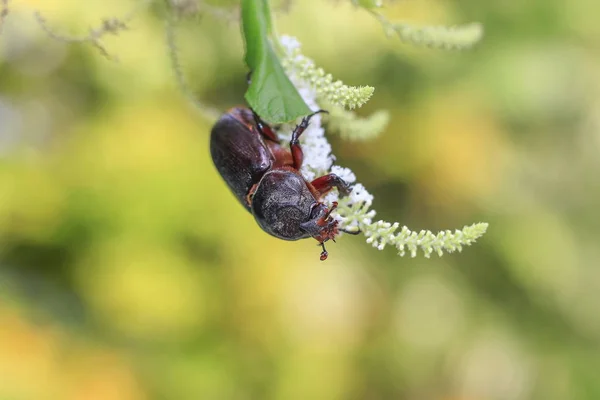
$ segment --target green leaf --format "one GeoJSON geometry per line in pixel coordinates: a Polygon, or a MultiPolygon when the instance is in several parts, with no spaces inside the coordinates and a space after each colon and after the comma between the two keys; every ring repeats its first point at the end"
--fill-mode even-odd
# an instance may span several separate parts
{"type": "Polygon", "coordinates": [[[270,12],[267,0],[242,0],[242,21],[244,38],[246,43],[246,51],[245,60],[252,73],[251,78],[251,83],[245,95],[247,101],[251,108],[267,122],[276,123],[288,122],[312,113],[284,71],[269,39],[272,30],[270,12]]]}

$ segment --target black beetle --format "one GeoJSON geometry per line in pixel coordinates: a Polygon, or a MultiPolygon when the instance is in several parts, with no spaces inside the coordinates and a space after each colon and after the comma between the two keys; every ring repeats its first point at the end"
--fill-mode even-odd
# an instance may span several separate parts
{"type": "Polygon", "coordinates": [[[335,174],[328,174],[308,182],[299,172],[304,157],[298,139],[308,126],[311,118],[322,110],[316,112],[302,119],[301,123],[293,131],[289,150],[283,147],[271,127],[261,120],[259,116],[250,109],[237,107],[230,110],[221,117],[212,128],[210,147],[212,159],[216,168],[236,197],[248,211],[252,213],[260,227],[270,235],[286,240],[296,240],[312,237],[316,239],[322,247],[321,260],[327,259],[328,254],[323,244],[328,240],[335,240],[335,236],[339,233],[338,222],[329,216],[337,205],[335,201],[329,209],[320,198],[335,186],[341,195],[348,195],[350,191],[349,185],[335,174]]]}

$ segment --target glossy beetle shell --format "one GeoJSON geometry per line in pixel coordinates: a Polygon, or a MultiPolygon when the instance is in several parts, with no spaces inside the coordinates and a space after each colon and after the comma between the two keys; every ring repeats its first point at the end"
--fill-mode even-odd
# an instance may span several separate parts
{"type": "Polygon", "coordinates": [[[296,240],[312,237],[316,239],[323,248],[320,259],[325,260],[327,256],[324,243],[338,235],[338,222],[330,216],[332,210],[338,205],[334,202],[332,208],[328,208],[321,200],[321,196],[333,187],[337,187],[342,195],[349,193],[349,186],[340,178],[334,174],[328,174],[318,178],[311,182],[306,181],[299,171],[302,164],[303,154],[298,138],[307,128],[311,118],[321,110],[302,119],[292,133],[289,149],[282,147],[276,134],[251,110],[243,108],[233,108],[219,119],[212,129],[210,141],[210,151],[215,166],[237,199],[254,217],[259,226],[270,235],[286,240],[296,240]]]}
{"type": "Polygon", "coordinates": [[[259,182],[262,177],[273,165],[275,158],[267,146],[263,137],[252,130],[252,116],[245,113],[243,109],[235,109],[231,112],[224,114],[212,128],[210,144],[210,151],[215,166],[235,196],[247,210],[251,209],[245,198],[253,185],[259,182]]]}

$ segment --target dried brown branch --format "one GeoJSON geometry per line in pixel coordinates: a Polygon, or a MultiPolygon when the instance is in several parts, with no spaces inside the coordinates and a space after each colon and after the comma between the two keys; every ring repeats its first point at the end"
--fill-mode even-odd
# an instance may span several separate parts
{"type": "Polygon", "coordinates": [[[116,58],[111,56],[106,49],[101,41],[102,37],[108,34],[112,34],[117,35],[120,31],[127,30],[127,26],[125,22],[116,18],[104,19],[100,27],[90,29],[88,35],[79,37],[75,36],[69,36],[58,33],[49,26],[46,19],[37,11],[34,14],[39,25],[49,37],[62,42],[73,43],[90,43],[99,50],[101,54],[110,59],[116,60],[116,58]]]}
{"type": "Polygon", "coordinates": [[[217,19],[233,23],[239,22],[240,16],[240,11],[239,7],[223,7],[213,6],[201,0],[167,0],[168,8],[179,18],[183,18],[193,16],[201,16],[205,14],[217,19]]]}
{"type": "MultiPolygon", "coordinates": [[[[102,42],[102,38],[108,34],[117,35],[123,31],[128,30],[128,23],[136,15],[140,8],[145,7],[151,0],[141,0],[135,8],[123,18],[112,17],[103,19],[101,25],[98,27],[90,29],[88,34],[84,36],[71,36],[59,33],[49,26],[48,21],[42,16],[40,12],[36,11],[34,15],[39,25],[49,37],[62,42],[71,43],[90,43],[99,50],[102,55],[109,59],[116,61],[118,59],[110,55],[102,42]]],[[[9,1],[7,0],[0,0],[1,1],[9,1]]]]}

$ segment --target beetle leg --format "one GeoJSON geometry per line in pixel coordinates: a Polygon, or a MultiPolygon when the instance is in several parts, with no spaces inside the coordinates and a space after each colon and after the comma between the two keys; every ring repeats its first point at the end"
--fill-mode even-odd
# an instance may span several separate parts
{"type": "Polygon", "coordinates": [[[262,136],[269,140],[273,141],[277,143],[280,143],[280,141],[276,134],[273,131],[270,126],[263,121],[262,120],[258,115],[257,113],[252,110],[253,116],[257,129],[262,136]]]}
{"type": "Polygon", "coordinates": [[[334,187],[338,189],[339,194],[342,196],[348,196],[350,193],[350,185],[337,175],[331,173],[320,177],[312,181],[311,183],[318,192],[322,195],[326,193],[334,187]]]}
{"type": "MultiPolygon", "coordinates": [[[[281,142],[277,136],[272,130],[269,125],[264,122],[253,109],[252,111],[253,117],[257,128],[260,134],[264,137],[277,143],[281,142]]],[[[249,86],[251,82],[252,71],[249,71],[246,77],[246,79],[249,86]]]]}
{"type": "Polygon", "coordinates": [[[338,206],[338,202],[334,201],[332,204],[332,205],[327,212],[324,217],[325,220],[329,218],[329,217],[332,213],[338,206]]]}
{"type": "Polygon", "coordinates": [[[329,113],[324,110],[319,110],[303,118],[300,124],[297,125],[292,134],[290,142],[290,149],[292,154],[293,160],[293,167],[298,170],[299,170],[302,165],[303,157],[303,153],[299,143],[299,138],[301,134],[305,131],[309,124],[311,118],[315,115],[319,113],[329,113]]]}
{"type": "Polygon", "coordinates": [[[247,194],[246,197],[246,202],[249,207],[252,205],[252,197],[253,197],[257,187],[258,187],[258,184],[254,184],[250,189],[247,194]]]}

